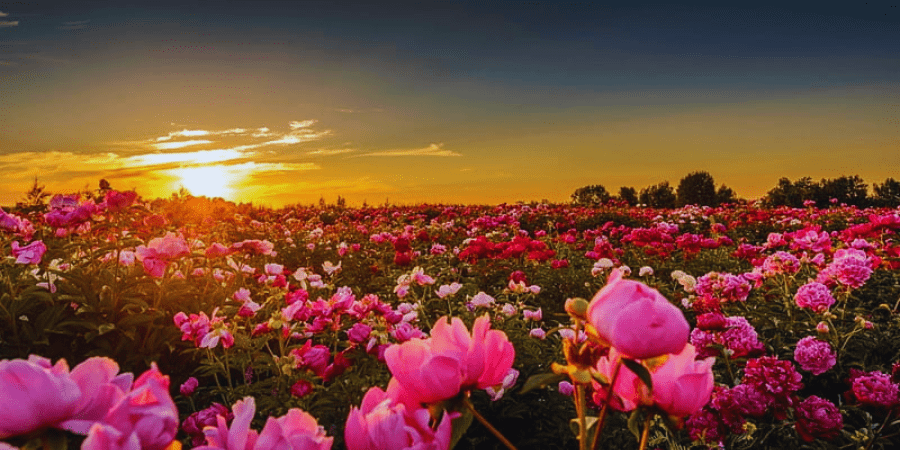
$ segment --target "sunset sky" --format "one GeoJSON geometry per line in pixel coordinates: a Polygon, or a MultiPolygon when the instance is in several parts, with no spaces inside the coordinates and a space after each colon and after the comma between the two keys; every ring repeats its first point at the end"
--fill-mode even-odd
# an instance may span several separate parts
{"type": "Polygon", "coordinates": [[[0,205],[21,200],[35,177],[53,193],[95,188],[102,177],[119,190],[134,189],[145,198],[168,196],[182,185],[193,193],[270,206],[346,198],[349,203],[493,203],[537,200],[566,201],[577,187],[599,183],[615,194],[620,186],[645,187],[667,179],[673,186],[690,171],[705,170],[746,198],[762,197],[780,178],[860,176],[870,185],[900,174],[900,0],[859,2],[718,2],[713,6],[576,2],[267,2],[121,2],[0,2],[0,205]]]}

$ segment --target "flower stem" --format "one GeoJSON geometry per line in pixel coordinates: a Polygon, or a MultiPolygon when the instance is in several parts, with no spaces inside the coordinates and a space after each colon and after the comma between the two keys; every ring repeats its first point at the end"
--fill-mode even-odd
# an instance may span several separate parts
{"type": "Polygon", "coordinates": [[[475,410],[474,406],[471,402],[467,396],[464,400],[464,403],[467,408],[479,422],[483,425],[502,442],[505,446],[511,450],[517,450],[516,447],[495,428],[479,413],[475,410]]]}
{"type": "Polygon", "coordinates": [[[641,437],[640,441],[639,450],[644,450],[647,448],[649,433],[651,422],[655,414],[646,414],[644,422],[644,426],[641,437]]]}
{"type": "Polygon", "coordinates": [[[575,383],[575,400],[579,423],[579,450],[587,450],[587,436],[588,434],[586,428],[585,405],[586,401],[585,394],[585,386],[579,383],[575,383]]]}
{"type": "Polygon", "coordinates": [[[599,445],[599,438],[602,433],[608,411],[608,409],[613,393],[613,389],[622,365],[621,359],[617,359],[609,386],[607,388],[607,396],[597,421],[596,429],[591,447],[592,450],[596,450],[599,445]]]}

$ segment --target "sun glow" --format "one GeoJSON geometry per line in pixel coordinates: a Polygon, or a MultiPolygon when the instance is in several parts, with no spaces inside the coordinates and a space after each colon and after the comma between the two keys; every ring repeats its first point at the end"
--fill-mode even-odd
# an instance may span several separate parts
{"type": "Polygon", "coordinates": [[[236,186],[244,178],[244,174],[225,165],[210,165],[173,169],[168,172],[177,177],[175,185],[183,187],[195,196],[203,196],[211,198],[218,197],[228,200],[235,200],[236,186]]]}

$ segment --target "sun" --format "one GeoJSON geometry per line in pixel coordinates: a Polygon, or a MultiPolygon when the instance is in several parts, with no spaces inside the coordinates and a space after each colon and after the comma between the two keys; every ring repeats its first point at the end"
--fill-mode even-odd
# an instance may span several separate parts
{"type": "Polygon", "coordinates": [[[208,166],[201,166],[180,168],[171,170],[171,173],[178,178],[175,184],[183,187],[189,191],[193,196],[203,196],[211,198],[220,197],[227,200],[232,200],[235,193],[234,187],[240,177],[239,175],[233,173],[227,166],[221,165],[212,165],[208,166]]]}

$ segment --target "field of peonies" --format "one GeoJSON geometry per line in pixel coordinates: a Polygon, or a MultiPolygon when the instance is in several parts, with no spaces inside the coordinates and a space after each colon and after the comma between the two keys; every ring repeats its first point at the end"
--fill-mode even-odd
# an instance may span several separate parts
{"type": "Polygon", "coordinates": [[[884,449],[900,447],[900,210],[850,207],[765,208],[756,203],[663,210],[609,204],[597,207],[545,204],[482,206],[430,205],[347,208],[335,206],[269,209],[185,196],[145,203],[135,193],[104,189],[0,211],[0,376],[0,449],[448,449],[730,448],[884,449]]]}

